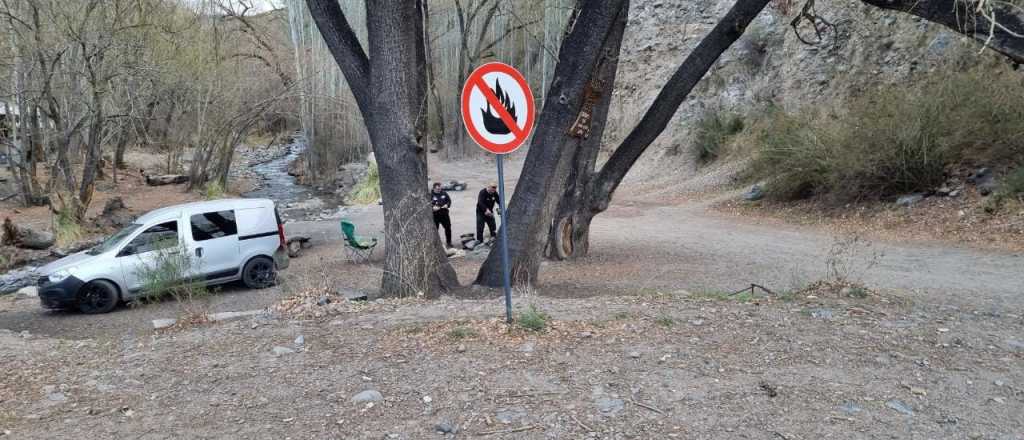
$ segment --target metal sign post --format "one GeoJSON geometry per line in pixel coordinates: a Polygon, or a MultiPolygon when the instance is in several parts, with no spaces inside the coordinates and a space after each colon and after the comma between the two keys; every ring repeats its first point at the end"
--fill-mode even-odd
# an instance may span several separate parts
{"type": "Polygon", "coordinates": [[[499,207],[501,211],[500,244],[507,323],[512,323],[512,304],[507,232],[508,214],[506,203],[503,164],[503,156],[514,151],[524,143],[532,131],[535,112],[532,92],[525,78],[518,70],[504,63],[492,62],[478,67],[468,78],[463,88],[461,100],[461,111],[464,124],[470,137],[484,149],[496,155],[499,193],[499,207]]]}
{"type": "Polygon", "coordinates": [[[503,167],[503,154],[497,154],[497,166],[499,198],[499,206],[501,210],[501,224],[499,228],[503,278],[507,323],[512,324],[512,307],[510,273],[508,251],[507,229],[508,221],[508,213],[505,207],[505,199],[503,167]]]}

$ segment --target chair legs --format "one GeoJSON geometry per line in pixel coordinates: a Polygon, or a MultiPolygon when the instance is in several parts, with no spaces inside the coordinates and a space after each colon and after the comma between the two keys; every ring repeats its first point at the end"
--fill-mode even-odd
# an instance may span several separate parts
{"type": "Polygon", "coordinates": [[[371,256],[374,249],[374,247],[367,249],[361,249],[346,245],[345,247],[350,258],[353,262],[358,263],[365,263],[369,262],[371,256]]]}

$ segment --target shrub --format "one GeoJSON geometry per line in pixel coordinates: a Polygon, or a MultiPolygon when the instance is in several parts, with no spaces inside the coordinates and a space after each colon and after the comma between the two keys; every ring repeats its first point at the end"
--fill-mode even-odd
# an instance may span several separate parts
{"type": "Polygon", "coordinates": [[[350,197],[351,203],[362,204],[369,204],[376,203],[381,196],[379,182],[379,172],[377,164],[374,162],[369,165],[366,178],[356,186],[350,197]]]}
{"type": "Polygon", "coordinates": [[[534,305],[530,305],[528,309],[521,312],[518,321],[519,326],[528,331],[540,332],[545,330],[547,322],[550,319],[548,315],[537,309],[534,305]]]}
{"type": "Polygon", "coordinates": [[[66,247],[81,239],[84,233],[82,228],[71,213],[69,209],[65,209],[58,212],[55,219],[55,236],[56,244],[61,247],[66,247]]]}
{"type": "Polygon", "coordinates": [[[723,153],[723,149],[733,137],[743,131],[745,125],[742,117],[737,114],[724,112],[716,110],[709,110],[698,121],[695,129],[694,144],[698,158],[702,164],[714,161],[723,153]]]}
{"type": "Polygon", "coordinates": [[[146,264],[139,268],[136,275],[141,282],[141,297],[144,301],[157,299],[165,295],[169,295],[189,308],[191,315],[196,301],[207,296],[209,292],[203,284],[191,278],[191,257],[183,245],[169,245],[156,251],[156,256],[151,264],[146,264]]]}
{"type": "Polygon", "coordinates": [[[947,167],[962,162],[990,162],[1012,160],[1024,152],[1024,88],[1019,77],[990,69],[951,74],[937,74],[909,87],[880,89],[850,100],[844,108],[826,112],[816,111],[787,114],[781,111],[772,111],[752,126],[750,139],[757,147],[751,166],[752,177],[768,179],[768,193],[774,196],[792,199],[827,193],[837,201],[885,197],[913,191],[928,191],[945,182],[947,167]]]}
{"type": "Polygon", "coordinates": [[[203,189],[202,196],[207,200],[211,200],[220,199],[225,196],[225,190],[218,180],[207,182],[203,189]]]}

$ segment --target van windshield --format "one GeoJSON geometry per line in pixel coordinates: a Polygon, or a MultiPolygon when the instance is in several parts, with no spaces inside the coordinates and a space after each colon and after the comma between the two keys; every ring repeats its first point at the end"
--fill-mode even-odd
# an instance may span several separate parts
{"type": "Polygon", "coordinates": [[[136,223],[132,223],[106,239],[98,245],[90,249],[86,254],[93,255],[97,255],[106,252],[115,248],[142,225],[136,223]]]}

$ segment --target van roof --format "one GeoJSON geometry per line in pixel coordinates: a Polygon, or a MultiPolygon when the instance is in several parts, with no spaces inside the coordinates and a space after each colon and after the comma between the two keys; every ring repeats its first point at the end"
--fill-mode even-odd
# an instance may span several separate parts
{"type": "Polygon", "coordinates": [[[234,199],[222,199],[189,203],[170,206],[150,211],[136,219],[135,223],[148,223],[154,221],[177,219],[184,213],[190,213],[204,211],[253,208],[273,208],[273,200],[267,199],[248,199],[236,198],[234,199]]]}

